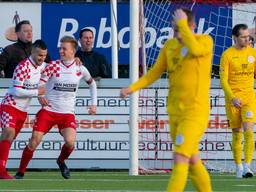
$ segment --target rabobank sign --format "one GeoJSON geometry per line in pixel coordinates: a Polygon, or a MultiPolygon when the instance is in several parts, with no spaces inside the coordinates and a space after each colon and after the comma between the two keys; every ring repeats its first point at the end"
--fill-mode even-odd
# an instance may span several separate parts
{"type": "MultiPolygon", "coordinates": [[[[111,62],[111,30],[110,7],[110,3],[88,3],[62,4],[42,3],[42,38],[46,41],[50,51],[51,55],[54,59],[58,57],[58,50],[59,40],[62,36],[66,35],[70,35],[79,38],[79,31],[86,27],[91,28],[94,32],[95,35],[94,48],[105,55],[110,64],[111,62]]],[[[118,34],[120,42],[119,57],[119,64],[129,64],[129,11],[128,4],[123,4],[118,4],[118,34]]]]}
{"type": "MultiPolygon", "coordinates": [[[[95,35],[94,48],[105,55],[111,64],[111,30],[110,7],[110,3],[95,3],[77,3],[73,4],[69,3],[60,4],[46,3],[42,3],[42,23],[41,36],[47,43],[50,54],[53,59],[58,59],[58,51],[59,41],[62,36],[67,35],[73,36],[78,39],[80,30],[86,27],[92,29],[95,35]]],[[[223,39],[217,39],[226,35],[231,35],[231,31],[227,30],[229,24],[232,29],[232,22],[229,22],[230,17],[218,17],[220,7],[217,6],[203,5],[196,5],[194,8],[196,12],[196,17],[198,25],[195,33],[207,34],[211,34],[215,40],[219,41],[215,49],[216,55],[215,53],[214,63],[218,64],[220,55],[225,47],[231,45],[231,42],[225,42],[225,46],[223,39]],[[225,23],[225,27],[220,28],[219,23],[225,23]]],[[[119,50],[119,64],[129,64],[129,49],[130,45],[129,40],[130,31],[129,22],[129,3],[120,3],[117,8],[118,12],[118,28],[119,50]]],[[[160,24],[156,29],[146,17],[144,25],[145,25],[146,40],[145,45],[147,49],[160,49],[168,38],[173,37],[173,31],[168,20],[171,21],[171,18],[168,18],[166,23],[160,24]]],[[[226,8],[221,14],[228,15],[230,9],[226,8]]],[[[174,3],[170,11],[172,11],[177,8],[174,3]]],[[[156,58],[156,54],[151,57],[156,58]]],[[[152,61],[148,64],[152,64],[153,60],[152,61]]]]}

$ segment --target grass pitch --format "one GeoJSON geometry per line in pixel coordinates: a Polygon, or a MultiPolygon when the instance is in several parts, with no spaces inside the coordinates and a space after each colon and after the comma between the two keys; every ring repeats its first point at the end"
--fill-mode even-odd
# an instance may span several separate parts
{"type": "MultiPolygon", "coordinates": [[[[71,172],[71,179],[66,180],[61,177],[60,173],[56,171],[44,172],[32,172],[28,171],[23,180],[0,180],[0,192],[164,192],[170,175],[166,174],[162,175],[129,176],[127,172],[71,172]]],[[[211,174],[213,190],[217,192],[239,192],[256,191],[256,177],[248,179],[237,179],[234,175],[228,174],[211,174]]],[[[190,181],[188,181],[185,191],[195,191],[190,181]]]]}

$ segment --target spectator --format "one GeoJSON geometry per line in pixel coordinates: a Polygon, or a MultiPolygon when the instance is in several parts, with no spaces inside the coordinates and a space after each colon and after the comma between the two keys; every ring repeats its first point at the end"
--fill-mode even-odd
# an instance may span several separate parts
{"type": "Polygon", "coordinates": [[[79,58],[83,63],[85,67],[86,67],[93,78],[99,78],[97,77],[106,78],[111,78],[111,72],[110,67],[106,60],[105,56],[97,52],[92,49],[93,48],[94,36],[93,31],[87,28],[85,28],[80,31],[79,35],[81,46],[80,50],[77,51],[75,56],[79,58]]]}
{"type": "MultiPolygon", "coordinates": [[[[10,78],[14,77],[13,76],[14,70],[18,63],[24,59],[30,56],[32,47],[32,27],[29,21],[28,20],[24,20],[20,22],[15,26],[15,30],[18,39],[16,43],[9,45],[3,49],[3,51],[0,55],[0,65],[1,77],[10,78]]],[[[47,56],[46,62],[49,62],[49,56],[47,56]]]]}

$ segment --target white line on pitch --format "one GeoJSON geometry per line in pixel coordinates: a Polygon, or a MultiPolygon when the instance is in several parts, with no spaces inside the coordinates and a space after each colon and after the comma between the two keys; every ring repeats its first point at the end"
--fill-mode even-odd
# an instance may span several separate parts
{"type": "Polygon", "coordinates": [[[125,190],[72,190],[68,189],[64,190],[55,190],[51,189],[43,190],[34,189],[31,189],[27,190],[0,190],[0,192],[164,192],[162,191],[144,191],[146,190],[141,191],[125,190]]]}
{"type": "MultiPolygon", "coordinates": [[[[93,181],[110,182],[141,182],[145,181],[149,182],[158,181],[167,181],[167,179],[133,179],[99,179],[91,179],[84,177],[86,178],[80,179],[69,179],[69,181],[93,181]]],[[[62,181],[66,181],[63,179],[46,179],[42,178],[34,179],[25,179],[27,178],[20,180],[8,180],[11,181],[15,181],[19,182],[26,181],[47,181],[51,182],[62,181]]],[[[226,179],[216,178],[218,179],[213,178],[210,180],[215,181],[225,182],[238,181],[250,181],[255,182],[255,180],[251,179],[240,179],[234,178],[226,179]]]]}
{"type": "Polygon", "coordinates": [[[256,185],[243,184],[239,184],[241,185],[235,185],[233,186],[246,187],[254,187],[256,185]]]}
{"type": "MultiPolygon", "coordinates": [[[[72,190],[68,189],[64,190],[58,190],[48,189],[44,190],[32,189],[28,189],[24,190],[0,190],[0,192],[165,192],[163,191],[144,191],[146,190],[141,191],[135,190],[137,191],[133,190],[72,190]]],[[[217,192],[227,192],[225,191],[214,191],[217,192]]],[[[187,192],[195,192],[193,191],[184,191],[187,192]]],[[[245,191],[238,191],[241,192],[247,192],[245,191]]]]}

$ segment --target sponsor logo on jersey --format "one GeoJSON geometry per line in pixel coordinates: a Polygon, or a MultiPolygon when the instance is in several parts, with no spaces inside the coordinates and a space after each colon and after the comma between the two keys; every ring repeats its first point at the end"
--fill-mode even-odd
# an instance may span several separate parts
{"type": "Polygon", "coordinates": [[[179,145],[183,144],[184,140],[184,138],[182,134],[180,134],[176,136],[176,139],[175,144],[178,145],[179,145]]]}
{"type": "Polygon", "coordinates": [[[255,59],[254,56],[248,56],[248,62],[250,63],[254,63],[255,59]]]}
{"type": "Polygon", "coordinates": [[[62,83],[55,83],[53,89],[57,91],[73,92],[75,92],[77,88],[77,84],[62,83]]]}
{"type": "Polygon", "coordinates": [[[252,118],[253,116],[253,112],[251,111],[247,111],[246,114],[246,118],[252,118]]]}
{"type": "Polygon", "coordinates": [[[37,89],[38,88],[38,84],[30,84],[24,83],[23,86],[24,89],[37,89]]]}

